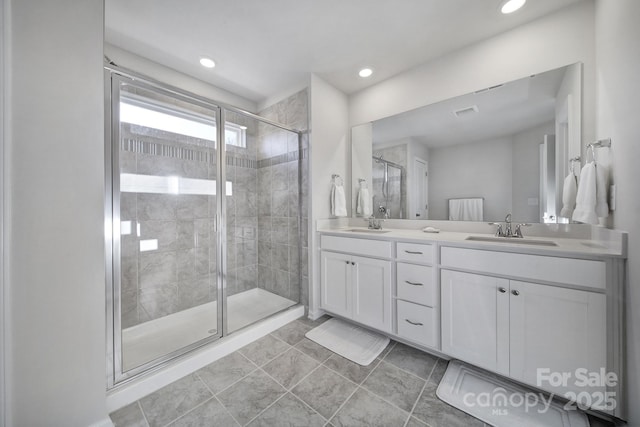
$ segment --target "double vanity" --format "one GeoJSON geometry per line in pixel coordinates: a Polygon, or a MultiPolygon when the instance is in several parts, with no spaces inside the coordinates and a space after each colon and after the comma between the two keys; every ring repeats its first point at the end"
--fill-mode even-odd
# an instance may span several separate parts
{"type": "Polygon", "coordinates": [[[320,308],[329,313],[383,333],[394,339],[446,358],[458,359],[517,381],[619,417],[623,416],[622,384],[623,372],[623,289],[626,240],[624,233],[594,227],[577,238],[568,233],[559,233],[563,238],[547,237],[504,238],[482,233],[445,231],[427,234],[419,229],[370,230],[364,227],[318,228],[320,263],[320,308]],[[601,377],[612,372],[618,378],[607,382],[601,377]]]}

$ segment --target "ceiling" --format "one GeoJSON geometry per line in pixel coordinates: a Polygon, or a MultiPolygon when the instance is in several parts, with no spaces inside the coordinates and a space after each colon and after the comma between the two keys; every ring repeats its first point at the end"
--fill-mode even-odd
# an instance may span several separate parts
{"type": "Polygon", "coordinates": [[[353,93],[449,52],[495,35],[582,0],[531,0],[520,10],[510,15],[502,15],[498,10],[501,0],[184,0],[105,0],[105,38],[108,43],[189,75],[258,103],[268,98],[305,85],[312,72],[349,95],[353,93]],[[201,56],[209,56],[217,62],[215,69],[205,69],[197,63],[201,56]],[[366,79],[359,78],[356,72],[365,65],[374,69],[374,75],[366,79]]]}
{"type": "Polygon", "coordinates": [[[443,101],[373,122],[373,141],[374,145],[399,141],[407,138],[426,145],[431,148],[492,140],[513,135],[555,120],[556,95],[564,77],[567,67],[554,70],[510,82],[484,90],[443,101]],[[453,112],[473,106],[477,107],[477,111],[458,116],[453,112]]]}

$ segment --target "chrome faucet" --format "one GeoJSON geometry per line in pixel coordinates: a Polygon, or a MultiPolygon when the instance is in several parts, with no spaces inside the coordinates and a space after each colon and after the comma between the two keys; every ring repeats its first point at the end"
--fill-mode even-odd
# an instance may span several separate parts
{"type": "Polygon", "coordinates": [[[488,224],[493,225],[497,225],[497,228],[495,234],[496,237],[503,237],[505,236],[503,231],[502,228],[502,224],[498,223],[492,223],[494,222],[488,224]]]}
{"type": "Polygon", "coordinates": [[[523,236],[521,228],[525,226],[529,226],[532,224],[523,223],[519,223],[521,224],[517,224],[514,232],[513,237],[519,238],[523,238],[525,236],[523,236]]]}
{"type": "Polygon", "coordinates": [[[505,226],[504,231],[501,223],[496,223],[492,222],[488,225],[496,225],[497,227],[495,234],[496,237],[517,238],[523,238],[522,227],[526,226],[530,226],[532,224],[522,223],[516,224],[515,229],[516,230],[512,230],[512,223],[511,221],[512,217],[511,213],[508,213],[505,218],[505,226]]]}
{"type": "Polygon", "coordinates": [[[511,219],[512,217],[511,213],[508,213],[505,218],[505,227],[504,236],[507,237],[512,237],[513,235],[511,223],[511,219]]]}
{"type": "Polygon", "coordinates": [[[384,222],[384,219],[378,219],[372,214],[368,219],[367,217],[368,223],[368,229],[379,230],[383,229],[382,228],[382,222],[384,222]]]}

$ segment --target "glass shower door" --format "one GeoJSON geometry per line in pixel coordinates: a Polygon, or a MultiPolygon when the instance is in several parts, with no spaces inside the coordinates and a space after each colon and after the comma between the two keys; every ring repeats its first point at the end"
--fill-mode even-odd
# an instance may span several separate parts
{"type": "Polygon", "coordinates": [[[117,75],[111,75],[111,106],[112,223],[113,343],[114,383],[222,336],[222,279],[218,267],[221,242],[218,235],[220,208],[217,198],[223,191],[217,146],[220,111],[218,107],[117,75]]]}

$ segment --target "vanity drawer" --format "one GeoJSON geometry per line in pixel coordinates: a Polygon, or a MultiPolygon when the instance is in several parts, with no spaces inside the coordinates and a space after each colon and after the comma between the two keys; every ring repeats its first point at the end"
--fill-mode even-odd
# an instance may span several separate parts
{"type": "Polygon", "coordinates": [[[437,302],[437,295],[435,281],[433,278],[433,267],[420,265],[408,264],[397,262],[397,297],[415,303],[434,307],[437,302]]]}
{"type": "Polygon", "coordinates": [[[397,242],[397,250],[396,257],[398,260],[422,263],[431,264],[433,263],[433,246],[429,244],[421,244],[402,242],[397,242]]]}
{"type": "Polygon", "coordinates": [[[392,258],[392,242],[388,241],[377,240],[361,238],[354,238],[334,236],[325,235],[321,235],[321,249],[342,252],[352,253],[359,255],[386,258],[392,258]]]}
{"type": "Polygon", "coordinates": [[[402,337],[421,345],[431,347],[438,347],[438,327],[437,310],[433,308],[419,305],[403,301],[397,300],[397,318],[398,336],[402,337]]]}
{"type": "Polygon", "coordinates": [[[451,267],[494,274],[524,278],[535,281],[545,281],[606,289],[606,265],[604,261],[577,259],[491,251],[451,247],[441,247],[441,266],[446,267],[451,267]]]}

